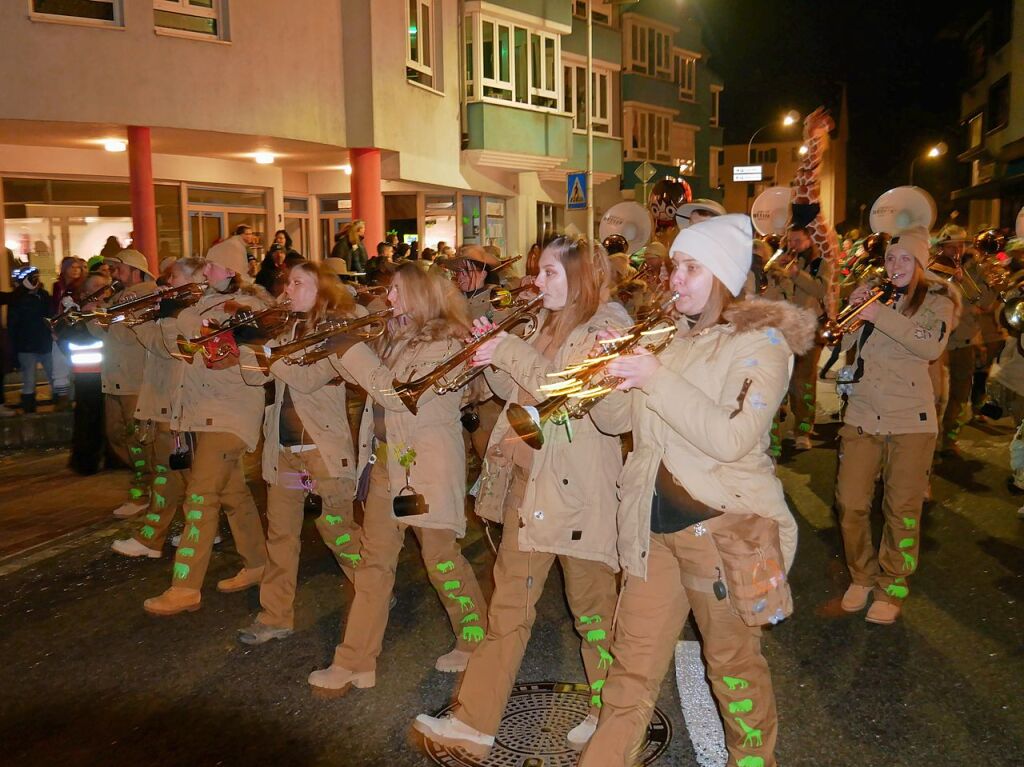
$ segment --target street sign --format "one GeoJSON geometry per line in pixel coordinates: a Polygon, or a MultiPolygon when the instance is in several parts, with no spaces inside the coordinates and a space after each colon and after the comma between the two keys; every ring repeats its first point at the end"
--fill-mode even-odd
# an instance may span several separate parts
{"type": "Polygon", "coordinates": [[[634,174],[636,178],[646,185],[657,172],[656,168],[646,160],[635,169],[634,174]]]}
{"type": "Polygon", "coordinates": [[[587,208],[587,183],[586,172],[580,173],[571,173],[567,175],[567,199],[566,206],[568,210],[581,210],[587,208]]]}
{"type": "Polygon", "coordinates": [[[733,182],[756,182],[762,180],[763,168],[761,165],[754,165],[750,166],[733,166],[733,182]]]}

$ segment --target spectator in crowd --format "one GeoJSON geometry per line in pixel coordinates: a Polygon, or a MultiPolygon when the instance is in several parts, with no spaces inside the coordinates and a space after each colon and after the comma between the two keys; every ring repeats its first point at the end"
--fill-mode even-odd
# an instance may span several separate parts
{"type": "Polygon", "coordinates": [[[124,248],[116,236],[110,235],[107,239],[99,254],[105,258],[116,255],[124,248]]]}
{"type": "Polygon", "coordinates": [[[54,391],[52,348],[52,334],[48,320],[52,315],[50,296],[41,284],[38,269],[33,266],[17,269],[12,276],[16,284],[8,309],[9,333],[22,375],[21,402],[23,413],[36,413],[36,365],[41,364],[54,391]]]}
{"type": "Polygon", "coordinates": [[[51,307],[54,314],[59,313],[62,308],[62,301],[65,296],[70,296],[72,300],[76,300],[80,292],[81,286],[85,278],[85,262],[78,257],[70,256],[62,259],[58,277],[54,284],[51,302],[51,307]]]}
{"type": "Polygon", "coordinates": [[[365,222],[357,219],[352,222],[348,229],[344,231],[344,236],[341,242],[341,248],[340,257],[344,258],[349,270],[353,272],[365,272],[368,260],[364,239],[366,227],[365,222]]]}

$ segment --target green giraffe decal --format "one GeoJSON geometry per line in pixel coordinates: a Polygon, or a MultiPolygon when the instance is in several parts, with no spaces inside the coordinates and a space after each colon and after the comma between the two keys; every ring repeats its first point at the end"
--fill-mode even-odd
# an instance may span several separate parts
{"type": "Polygon", "coordinates": [[[454,562],[450,560],[438,563],[435,566],[437,571],[443,574],[448,573],[454,570],[455,566],[454,562]]]}
{"type": "Polygon", "coordinates": [[[340,546],[344,545],[349,542],[350,542],[351,538],[350,534],[345,533],[335,538],[334,542],[336,546],[340,546]]]}
{"type": "Polygon", "coordinates": [[[483,640],[485,635],[483,629],[478,626],[463,626],[461,635],[463,640],[469,642],[479,642],[483,640]]]}
{"type": "Polygon", "coordinates": [[[898,543],[898,547],[901,549],[905,549],[912,548],[915,543],[914,539],[909,537],[901,539],[898,543]]]}
{"type": "Polygon", "coordinates": [[[474,609],[475,605],[470,597],[453,595],[454,594],[446,594],[447,598],[457,601],[460,607],[461,612],[465,613],[474,609]]]}
{"type": "Polygon", "coordinates": [[[614,660],[613,656],[598,644],[597,648],[599,653],[599,669],[609,669],[614,660]]]}
{"type": "Polygon", "coordinates": [[[204,496],[195,493],[191,493],[189,500],[190,502],[196,504],[204,504],[204,496]]]}
{"type": "Polygon", "coordinates": [[[607,680],[601,679],[594,682],[591,686],[593,693],[591,696],[591,705],[600,709],[603,706],[601,692],[607,680]]]}
{"type": "Polygon", "coordinates": [[[191,522],[200,521],[202,518],[203,514],[202,510],[195,509],[189,510],[186,514],[186,520],[191,522]]]}
{"type": "Polygon", "coordinates": [[[591,642],[606,641],[606,631],[599,629],[593,629],[586,632],[586,641],[591,642]]]}
{"type": "Polygon", "coordinates": [[[737,767],[764,767],[764,759],[761,757],[752,755],[748,755],[741,758],[737,761],[737,767]]]}
{"type": "Polygon", "coordinates": [[[460,580],[448,580],[443,583],[443,591],[451,591],[460,589],[462,585],[460,580]]]}
{"type": "Polygon", "coordinates": [[[186,558],[190,558],[194,556],[195,552],[194,548],[186,547],[179,547],[178,552],[179,556],[186,558]]]}
{"type": "Polygon", "coordinates": [[[479,614],[475,612],[472,612],[462,617],[460,623],[465,624],[479,622],[480,618],[479,614]]]}
{"type": "Polygon", "coordinates": [[[912,517],[903,517],[902,519],[905,529],[911,530],[916,528],[916,520],[912,517]]]}
{"type": "Polygon", "coordinates": [[[155,504],[157,509],[162,510],[166,507],[166,497],[161,495],[154,491],[154,498],[155,504]]]}
{"type": "Polygon", "coordinates": [[[324,520],[327,525],[332,526],[342,523],[342,517],[339,515],[332,515],[328,514],[324,516],[324,520]]]}
{"type": "Polygon", "coordinates": [[[167,485],[167,477],[163,476],[158,476],[154,478],[153,483],[155,485],[167,485]]]}
{"type": "Polygon", "coordinates": [[[188,578],[190,570],[189,565],[185,564],[186,563],[175,562],[173,568],[174,577],[181,580],[184,580],[188,578]]]}
{"type": "Polygon", "coordinates": [[[139,500],[143,495],[143,491],[138,488],[131,488],[129,495],[132,500],[139,500]]]}
{"type": "Polygon", "coordinates": [[[161,519],[160,514],[151,513],[145,514],[145,519],[150,522],[159,523],[161,519]]]}
{"type": "Polygon", "coordinates": [[[730,714],[745,713],[750,713],[753,708],[753,701],[749,698],[738,701],[728,703],[728,710],[730,714]]]}
{"type": "Polygon", "coordinates": [[[343,552],[339,552],[337,556],[345,560],[352,566],[357,565],[361,560],[361,555],[357,554],[347,554],[343,552]]]}
{"type": "Polygon", "coordinates": [[[599,615],[590,616],[584,615],[579,616],[579,622],[583,625],[597,624],[602,622],[602,617],[599,615]]]}
{"type": "Polygon", "coordinates": [[[908,587],[894,584],[891,584],[884,589],[889,596],[900,599],[904,599],[909,595],[909,591],[908,587]]]}
{"type": "Polygon", "coordinates": [[[155,535],[155,529],[148,525],[144,525],[141,530],[140,533],[142,537],[148,540],[153,538],[155,535]]]}
{"type": "Polygon", "coordinates": [[[727,676],[723,676],[723,681],[731,692],[740,689],[745,689],[749,687],[749,682],[744,679],[727,676]]]}
{"type": "Polygon", "coordinates": [[[913,572],[916,568],[916,558],[908,553],[906,552],[901,552],[904,562],[903,572],[913,572]]]}
{"type": "Polygon", "coordinates": [[[754,747],[762,747],[762,730],[750,727],[744,722],[742,718],[734,717],[734,719],[741,728],[745,734],[742,744],[743,747],[751,746],[754,747]]]}
{"type": "Polygon", "coordinates": [[[187,534],[187,540],[191,542],[198,542],[200,537],[200,533],[199,528],[194,524],[190,524],[187,534]]]}

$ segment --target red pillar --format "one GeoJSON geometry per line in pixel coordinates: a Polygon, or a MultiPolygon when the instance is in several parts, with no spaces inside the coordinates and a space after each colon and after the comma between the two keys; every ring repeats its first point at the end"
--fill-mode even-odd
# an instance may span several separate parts
{"type": "Polygon", "coordinates": [[[364,220],[366,224],[365,242],[370,256],[374,253],[376,244],[384,239],[384,221],[383,198],[381,191],[381,153],[379,149],[371,148],[350,149],[350,160],[352,168],[351,185],[351,192],[354,218],[364,220]]]}
{"type": "Polygon", "coordinates": [[[133,248],[144,254],[154,275],[159,273],[155,199],[152,165],[151,135],[149,127],[127,126],[131,210],[134,235],[133,248]]]}

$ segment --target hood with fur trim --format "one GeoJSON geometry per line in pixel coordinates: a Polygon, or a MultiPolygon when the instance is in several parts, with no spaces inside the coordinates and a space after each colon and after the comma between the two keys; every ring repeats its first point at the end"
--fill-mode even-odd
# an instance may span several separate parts
{"type": "Polygon", "coordinates": [[[782,333],[788,345],[795,355],[801,355],[813,348],[818,319],[814,312],[809,309],[801,308],[789,302],[755,298],[747,298],[730,305],[725,311],[723,317],[734,329],[737,333],[774,328],[782,333]]]}

